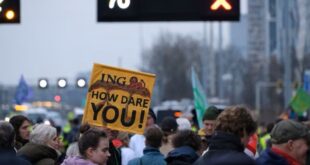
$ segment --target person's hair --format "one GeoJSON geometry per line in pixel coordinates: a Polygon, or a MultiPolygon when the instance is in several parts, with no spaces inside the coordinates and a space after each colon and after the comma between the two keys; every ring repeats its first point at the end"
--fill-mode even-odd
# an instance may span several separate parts
{"type": "Polygon", "coordinates": [[[78,146],[80,154],[85,157],[86,157],[86,150],[91,147],[91,148],[96,149],[98,146],[101,138],[104,138],[108,139],[108,138],[105,132],[100,130],[96,128],[90,128],[90,129],[83,133],[83,134],[80,138],[78,142],[78,146]]]}
{"type": "Polygon", "coordinates": [[[145,145],[148,146],[156,148],[159,148],[161,146],[163,137],[163,133],[161,129],[159,127],[155,126],[152,126],[146,129],[144,134],[145,138],[145,145]]]}
{"type": "Polygon", "coordinates": [[[234,134],[241,138],[245,136],[244,131],[248,136],[256,132],[257,126],[256,122],[255,122],[250,114],[248,109],[244,106],[236,105],[238,106],[232,106],[225,108],[225,109],[218,117],[216,121],[215,128],[216,131],[221,131],[234,134]]]}
{"type": "Polygon", "coordinates": [[[120,131],[117,136],[117,139],[122,140],[120,141],[127,140],[129,139],[129,134],[126,132],[120,131]]]}
{"type": "Polygon", "coordinates": [[[33,143],[39,144],[46,145],[49,140],[53,140],[57,135],[57,133],[56,128],[53,127],[49,125],[43,124],[38,124],[34,126],[33,125],[33,129],[31,133],[30,134],[29,141],[33,143]]]}
{"type": "Polygon", "coordinates": [[[81,125],[79,129],[79,131],[76,135],[75,140],[78,141],[78,140],[83,134],[84,133],[90,129],[91,129],[91,126],[87,123],[85,123],[81,125]]]}
{"type": "Polygon", "coordinates": [[[178,129],[178,125],[175,118],[170,116],[165,116],[167,117],[164,117],[160,124],[160,127],[163,132],[163,140],[162,140],[164,144],[167,143],[168,143],[168,136],[176,133],[177,129],[178,129]]]}
{"type": "Polygon", "coordinates": [[[16,135],[16,139],[17,141],[21,141],[21,142],[25,140],[26,139],[22,139],[20,135],[19,130],[22,125],[24,121],[29,121],[27,122],[32,123],[31,120],[30,120],[26,117],[22,115],[17,115],[13,116],[12,118],[10,118],[9,122],[11,123],[14,128],[16,135]]]}
{"type": "Polygon", "coordinates": [[[82,134],[89,130],[91,127],[88,123],[85,123],[81,125],[79,129],[79,132],[82,134]]]}
{"type": "Polygon", "coordinates": [[[129,140],[130,142],[129,134],[127,132],[119,131],[117,137],[115,138],[119,140],[123,143],[119,146],[122,147],[129,147],[129,140]]]}
{"type": "Polygon", "coordinates": [[[274,126],[274,123],[268,123],[266,127],[267,133],[271,133],[272,130],[274,126]]]}
{"type": "Polygon", "coordinates": [[[73,125],[77,126],[81,123],[80,122],[78,118],[74,118],[74,119],[70,121],[73,125]]]}
{"type": "Polygon", "coordinates": [[[172,140],[172,143],[174,147],[175,148],[183,146],[188,146],[192,148],[196,151],[198,151],[200,148],[201,142],[201,138],[197,134],[190,130],[179,130],[181,131],[177,131],[177,132],[174,136],[172,140]]]}
{"type": "Polygon", "coordinates": [[[0,121],[0,148],[3,149],[12,148],[14,147],[14,143],[15,133],[13,126],[8,122],[2,121],[0,121]]]}

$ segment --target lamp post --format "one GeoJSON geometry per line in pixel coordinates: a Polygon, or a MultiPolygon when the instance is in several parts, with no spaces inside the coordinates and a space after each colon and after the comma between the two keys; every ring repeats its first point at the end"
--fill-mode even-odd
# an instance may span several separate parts
{"type": "Polygon", "coordinates": [[[76,81],[76,86],[79,88],[85,88],[87,84],[87,82],[85,78],[78,78],[76,81]]]}

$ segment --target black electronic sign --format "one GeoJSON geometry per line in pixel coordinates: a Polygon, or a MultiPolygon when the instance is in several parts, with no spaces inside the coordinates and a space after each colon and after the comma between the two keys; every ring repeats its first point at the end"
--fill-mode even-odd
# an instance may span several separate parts
{"type": "Polygon", "coordinates": [[[20,23],[20,0],[0,0],[0,23],[20,23]]]}
{"type": "Polygon", "coordinates": [[[109,22],[113,21],[117,22],[136,21],[238,21],[240,18],[240,0],[97,0],[98,13],[98,22],[109,22]]]}

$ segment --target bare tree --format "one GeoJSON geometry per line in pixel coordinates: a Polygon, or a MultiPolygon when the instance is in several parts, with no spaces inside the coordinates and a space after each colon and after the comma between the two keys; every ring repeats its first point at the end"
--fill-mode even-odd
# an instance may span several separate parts
{"type": "Polygon", "coordinates": [[[220,88],[224,88],[224,97],[229,99],[231,104],[242,104],[244,103],[243,98],[243,87],[246,82],[242,80],[246,73],[247,68],[246,67],[246,59],[242,56],[241,51],[237,48],[232,46],[227,48],[217,55],[217,68],[223,67],[220,69],[222,73],[218,74],[220,77],[216,78],[220,81],[222,81],[223,85],[218,87],[220,88]]]}
{"type": "Polygon", "coordinates": [[[202,47],[199,40],[189,36],[185,36],[169,33],[162,33],[158,38],[150,49],[146,50],[142,53],[143,64],[142,65],[142,70],[148,71],[156,74],[155,95],[153,98],[159,101],[174,99],[178,100],[184,98],[192,98],[191,75],[190,69],[192,65],[195,68],[199,75],[201,75],[202,57],[202,47]]]}

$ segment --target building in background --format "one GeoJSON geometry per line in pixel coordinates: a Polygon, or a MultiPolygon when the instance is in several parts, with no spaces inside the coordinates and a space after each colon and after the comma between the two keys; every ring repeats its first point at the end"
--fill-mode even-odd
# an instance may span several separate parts
{"type": "MultiPolygon", "coordinates": [[[[298,50],[298,45],[307,40],[301,37],[303,32],[304,25],[301,24],[304,15],[301,11],[306,0],[270,0],[266,1],[256,0],[250,0],[248,3],[248,55],[253,65],[253,74],[257,75],[252,81],[254,88],[256,83],[261,82],[274,82],[278,79],[282,80],[284,85],[283,92],[284,101],[282,110],[286,108],[291,98],[292,94],[291,84],[294,79],[296,79],[296,72],[294,72],[295,68],[298,67],[298,63],[296,63],[298,50]],[[275,77],[273,73],[274,69],[270,62],[273,55],[283,68],[283,72],[280,75],[275,77]]],[[[261,109],[267,111],[271,109],[272,98],[270,94],[271,88],[269,87],[259,89],[261,100],[261,109]]]]}
{"type": "MultiPolygon", "coordinates": [[[[308,55],[310,54],[310,33],[306,33],[305,38],[306,36],[305,50],[305,54],[308,55]]],[[[305,13],[306,17],[306,28],[309,29],[310,27],[310,10],[306,10],[305,12],[307,13],[305,13]]],[[[306,1],[306,9],[309,9],[310,7],[310,1],[306,1]]]]}
{"type": "Polygon", "coordinates": [[[247,31],[248,27],[248,18],[247,14],[243,14],[242,16],[241,14],[240,21],[238,22],[233,22],[229,23],[230,31],[229,35],[230,33],[229,42],[230,46],[235,47],[242,53],[243,57],[247,56],[248,40],[248,35],[247,31]]]}

